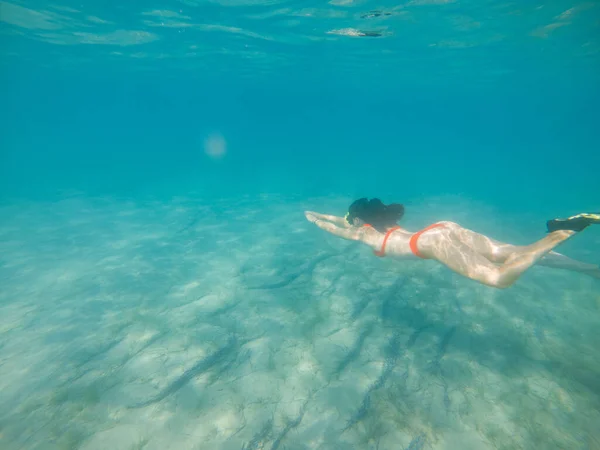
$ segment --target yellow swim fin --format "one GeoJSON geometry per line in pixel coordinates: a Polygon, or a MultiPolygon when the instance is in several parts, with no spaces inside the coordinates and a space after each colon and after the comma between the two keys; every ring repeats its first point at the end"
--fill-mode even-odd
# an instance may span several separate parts
{"type": "Polygon", "coordinates": [[[554,219],[547,221],[547,227],[549,233],[557,230],[570,230],[578,232],[593,224],[600,224],[600,213],[581,213],[565,219],[554,219]]]}

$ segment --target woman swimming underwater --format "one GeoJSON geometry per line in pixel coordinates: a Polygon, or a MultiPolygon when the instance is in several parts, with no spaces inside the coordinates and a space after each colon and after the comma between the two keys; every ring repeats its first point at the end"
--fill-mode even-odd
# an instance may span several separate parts
{"type": "Polygon", "coordinates": [[[309,211],[305,211],[306,218],[323,230],[345,239],[361,241],[374,249],[376,255],[382,257],[387,255],[399,258],[414,257],[436,260],[445,265],[455,272],[471,279],[492,287],[505,288],[510,286],[528,269],[535,264],[581,272],[600,279],[600,270],[598,266],[577,261],[552,251],[557,246],[590,225],[600,223],[600,214],[581,214],[565,219],[554,219],[547,222],[548,235],[531,245],[521,246],[502,243],[448,221],[437,222],[415,233],[403,229],[396,224],[404,214],[404,207],[400,204],[385,205],[378,199],[361,198],[352,203],[345,217],[321,214],[309,211]]]}

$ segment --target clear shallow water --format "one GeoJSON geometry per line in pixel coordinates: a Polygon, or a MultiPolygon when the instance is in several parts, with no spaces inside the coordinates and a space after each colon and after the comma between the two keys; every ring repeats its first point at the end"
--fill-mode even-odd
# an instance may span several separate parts
{"type": "MultiPolygon", "coordinates": [[[[369,250],[319,234],[298,212],[315,203],[334,211],[347,203],[348,197],[293,198],[263,195],[207,203],[200,197],[180,197],[169,202],[74,198],[55,203],[6,206],[1,234],[3,260],[2,329],[2,437],[4,448],[474,448],[596,448],[599,441],[597,326],[600,298],[597,281],[581,275],[536,266],[508,291],[493,290],[463,279],[428,261],[403,263],[374,258],[369,250]]],[[[485,227],[485,219],[466,211],[494,209],[455,199],[439,198],[422,203],[422,211],[412,220],[425,222],[430,211],[460,211],[464,225],[485,227]]],[[[587,243],[599,244],[597,235],[587,243]]]]}
{"type": "MultiPolygon", "coordinates": [[[[414,231],[436,220],[451,220],[504,241],[523,245],[543,236],[547,218],[598,209],[599,124],[599,8],[595,2],[510,3],[408,2],[399,4],[363,2],[178,2],[138,5],[26,2],[0,2],[0,95],[0,447],[4,449],[337,449],[600,449],[600,359],[597,355],[600,285],[584,275],[535,266],[509,290],[493,290],[457,276],[430,261],[397,262],[373,257],[368,249],[323,234],[303,218],[304,209],[343,215],[352,199],[368,195],[407,204],[403,226],[414,231]]],[[[597,264],[600,233],[592,227],[559,248],[568,256],[597,264]]]]}

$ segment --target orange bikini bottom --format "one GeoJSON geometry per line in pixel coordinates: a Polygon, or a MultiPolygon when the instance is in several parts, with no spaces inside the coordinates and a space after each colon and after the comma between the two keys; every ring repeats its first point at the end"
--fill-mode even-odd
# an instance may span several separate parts
{"type": "MultiPolygon", "coordinates": [[[[443,227],[444,224],[439,223],[435,223],[413,234],[410,239],[409,244],[411,250],[414,255],[420,258],[427,259],[418,250],[417,243],[420,236],[425,232],[431,229],[438,227],[443,227]]],[[[381,257],[385,257],[385,247],[390,235],[397,230],[402,228],[397,226],[389,229],[386,233],[380,250],[378,251],[374,251],[375,255],[381,257]]],[[[362,226],[372,227],[369,223],[362,226]]]]}

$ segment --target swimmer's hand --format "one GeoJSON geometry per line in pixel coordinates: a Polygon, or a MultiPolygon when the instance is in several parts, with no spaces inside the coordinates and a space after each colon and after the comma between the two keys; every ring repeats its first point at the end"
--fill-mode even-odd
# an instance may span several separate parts
{"type": "Polygon", "coordinates": [[[314,212],[309,211],[305,211],[305,213],[304,213],[306,218],[309,222],[314,223],[319,219],[319,214],[314,212]]]}
{"type": "Polygon", "coordinates": [[[360,240],[361,236],[359,228],[353,228],[346,222],[345,218],[322,214],[311,211],[305,211],[304,214],[306,218],[309,222],[313,223],[319,228],[330,233],[342,238],[350,240],[360,240]]]}

